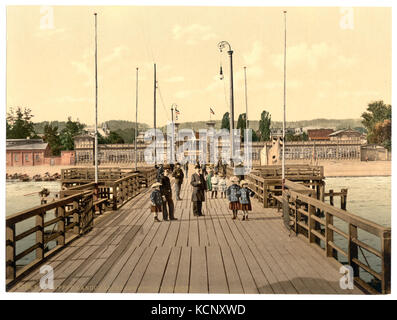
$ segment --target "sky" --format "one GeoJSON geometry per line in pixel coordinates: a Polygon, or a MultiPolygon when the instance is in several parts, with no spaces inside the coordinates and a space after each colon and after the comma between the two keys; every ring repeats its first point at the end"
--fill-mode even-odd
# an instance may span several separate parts
{"type": "Polygon", "coordinates": [[[283,79],[284,23],[283,10],[287,9],[287,121],[309,120],[319,118],[338,119],[359,118],[371,101],[380,100],[391,103],[391,8],[287,7],[225,7],[131,6],[125,7],[65,6],[61,7],[21,6],[7,6],[7,69],[6,86],[7,110],[18,106],[31,108],[34,121],[64,121],[70,116],[87,124],[94,124],[95,96],[94,67],[94,12],[98,13],[98,121],[117,120],[135,121],[136,87],[136,68],[139,68],[138,95],[138,121],[153,125],[153,63],[157,64],[157,126],[166,124],[171,118],[171,105],[176,103],[180,112],[179,122],[209,120],[211,107],[215,112],[211,119],[220,119],[229,109],[230,85],[230,62],[226,50],[221,53],[216,45],[222,40],[229,41],[233,51],[235,121],[245,109],[244,65],[247,69],[248,114],[250,120],[259,120],[262,110],[268,110],[275,121],[283,120],[283,79]],[[219,79],[219,65],[223,66],[224,80],[219,79]]]}

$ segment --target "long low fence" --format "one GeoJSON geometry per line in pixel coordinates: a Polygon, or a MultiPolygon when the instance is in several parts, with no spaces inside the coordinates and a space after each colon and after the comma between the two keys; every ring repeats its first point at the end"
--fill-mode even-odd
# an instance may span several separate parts
{"type": "Polygon", "coordinates": [[[307,239],[308,243],[319,247],[327,257],[338,260],[338,254],[345,258],[347,264],[353,268],[354,282],[365,291],[372,294],[379,293],[386,294],[390,293],[391,279],[391,228],[385,227],[346,211],[346,204],[347,190],[343,189],[340,193],[329,192],[319,196],[317,192],[301,183],[286,180],[284,194],[281,188],[281,179],[266,179],[253,173],[245,177],[250,183],[250,187],[255,193],[258,200],[266,207],[282,207],[284,200],[287,205],[287,225],[294,233],[307,239]],[[322,201],[326,195],[331,198],[329,202],[333,203],[333,196],[341,196],[341,209],[322,201]],[[363,272],[367,273],[375,280],[372,285],[362,279],[363,272]],[[375,239],[378,246],[371,245],[367,242],[368,234],[375,239]],[[377,268],[368,262],[367,255],[372,255],[373,259],[377,261],[377,268]],[[334,241],[337,234],[339,241],[334,241]]]}
{"type": "Polygon", "coordinates": [[[45,259],[53,255],[76,238],[92,229],[94,217],[94,213],[92,209],[94,200],[92,191],[83,191],[73,195],[68,196],[50,203],[38,206],[7,217],[6,220],[6,269],[7,287],[11,285],[17,280],[24,276],[45,259]],[[19,242],[25,239],[35,233],[35,238],[32,245],[21,252],[17,252],[17,246],[19,242]],[[34,219],[34,226],[16,235],[16,225],[29,219],[34,219]],[[35,252],[35,259],[21,269],[17,269],[17,262],[32,252],[35,252]],[[56,245],[53,249],[46,250],[50,241],[56,241],[56,245]],[[47,214],[52,212],[55,216],[46,222],[47,214]],[[54,232],[45,232],[49,227],[54,232]]]}
{"type": "Polygon", "coordinates": [[[78,237],[90,231],[94,226],[94,219],[104,211],[118,209],[139,194],[142,187],[148,187],[154,183],[157,171],[153,168],[147,168],[135,173],[120,170],[107,170],[106,174],[102,172],[101,177],[115,178],[102,180],[97,183],[91,181],[91,170],[73,170],[65,169],[63,175],[67,180],[68,187],[63,186],[58,200],[11,215],[6,218],[6,286],[9,288],[44,261],[62,249],[78,237]],[[33,253],[35,258],[27,264],[22,266],[17,265],[20,260],[33,253]],[[21,250],[21,242],[29,243],[28,247],[21,250]],[[29,227],[17,232],[23,223],[29,227]],[[55,242],[54,246],[50,248],[49,244],[55,242]]]}

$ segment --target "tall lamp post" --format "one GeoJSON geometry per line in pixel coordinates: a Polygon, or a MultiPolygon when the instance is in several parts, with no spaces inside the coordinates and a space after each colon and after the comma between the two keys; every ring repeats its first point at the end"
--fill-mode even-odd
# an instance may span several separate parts
{"type": "Polygon", "coordinates": [[[97,113],[98,105],[98,87],[97,66],[97,13],[94,13],[95,21],[95,134],[94,138],[95,152],[94,156],[95,174],[95,183],[98,183],[98,128],[97,130],[98,124],[98,111],[97,113]]]}
{"type": "Polygon", "coordinates": [[[222,41],[218,43],[218,47],[221,53],[225,47],[229,47],[227,52],[229,56],[230,60],[230,115],[229,119],[230,123],[230,156],[231,160],[233,159],[234,151],[234,141],[233,137],[234,123],[234,102],[233,81],[233,67],[232,56],[233,52],[230,45],[227,41],[222,41]]]}
{"type": "Polygon", "coordinates": [[[175,161],[175,141],[174,143],[175,136],[175,132],[174,115],[174,106],[176,111],[177,104],[175,103],[174,102],[171,106],[171,110],[172,124],[172,133],[171,146],[171,163],[174,163],[175,161]]]}

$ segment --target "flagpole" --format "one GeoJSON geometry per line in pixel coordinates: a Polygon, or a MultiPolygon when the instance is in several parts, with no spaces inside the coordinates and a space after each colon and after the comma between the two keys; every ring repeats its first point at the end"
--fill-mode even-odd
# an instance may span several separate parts
{"type": "Polygon", "coordinates": [[[247,94],[247,79],[246,70],[246,66],[244,66],[244,70],[245,86],[245,96],[246,112],[246,129],[249,129],[248,111],[248,107],[247,94]]]}
{"type": "Polygon", "coordinates": [[[283,133],[282,154],[282,189],[284,192],[285,182],[285,137],[286,117],[286,46],[287,28],[286,15],[287,11],[284,11],[284,23],[285,27],[284,38],[284,96],[283,117],[283,133]]]}
{"type": "Polygon", "coordinates": [[[136,69],[136,113],[135,130],[134,148],[135,150],[135,171],[137,171],[137,139],[138,121],[137,123],[138,115],[138,66],[136,69]]]}
{"type": "Polygon", "coordinates": [[[98,91],[97,70],[97,13],[94,13],[95,21],[95,135],[94,139],[95,147],[95,156],[94,154],[95,160],[95,183],[98,183],[98,129],[97,131],[98,123],[98,114],[97,110],[98,102],[98,91]]]}

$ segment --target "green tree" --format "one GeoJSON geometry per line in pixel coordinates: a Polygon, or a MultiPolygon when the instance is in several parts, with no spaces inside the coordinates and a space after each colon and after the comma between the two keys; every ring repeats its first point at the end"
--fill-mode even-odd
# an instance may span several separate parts
{"type": "Polygon", "coordinates": [[[74,150],[74,137],[78,135],[83,133],[85,125],[77,121],[72,121],[70,116],[67,121],[65,127],[61,132],[60,137],[61,143],[63,147],[64,150],[74,150]]]}
{"type": "Polygon", "coordinates": [[[135,128],[128,128],[121,130],[122,129],[115,130],[115,133],[123,139],[124,143],[130,143],[130,144],[134,143],[135,139],[135,128]]]}
{"type": "Polygon", "coordinates": [[[261,118],[259,122],[260,140],[263,141],[269,141],[270,139],[270,131],[271,121],[271,117],[270,113],[265,110],[263,110],[261,114],[261,118]]]}
{"type": "Polygon", "coordinates": [[[240,136],[243,142],[244,140],[244,131],[246,128],[246,113],[242,113],[244,114],[240,114],[238,120],[237,125],[237,129],[240,129],[240,136]]]}
{"type": "Polygon", "coordinates": [[[392,110],[391,105],[386,105],[382,100],[369,103],[366,112],[362,113],[361,117],[363,118],[362,123],[368,131],[367,139],[368,143],[377,143],[388,147],[389,151],[391,147],[391,115],[392,110]],[[390,121],[390,123],[386,121],[385,120],[390,121]]]}
{"type": "Polygon", "coordinates": [[[124,139],[119,135],[119,133],[112,131],[111,130],[108,136],[109,137],[103,137],[99,132],[98,135],[98,144],[120,144],[124,143],[124,139]]]}
{"type": "Polygon", "coordinates": [[[58,127],[54,126],[50,123],[51,124],[46,124],[44,127],[44,133],[43,140],[48,143],[51,149],[52,155],[56,156],[60,155],[62,148],[63,148],[61,142],[60,136],[58,132],[58,127]]]}
{"type": "Polygon", "coordinates": [[[221,124],[221,129],[228,129],[226,130],[230,131],[230,119],[229,112],[226,112],[223,116],[221,124]]]}
{"type": "Polygon", "coordinates": [[[31,109],[25,107],[22,111],[22,107],[17,107],[17,109],[10,108],[10,112],[7,113],[6,123],[6,130],[7,138],[12,139],[20,139],[33,138],[37,137],[34,130],[33,123],[31,120],[34,117],[31,113],[31,109]]]}

